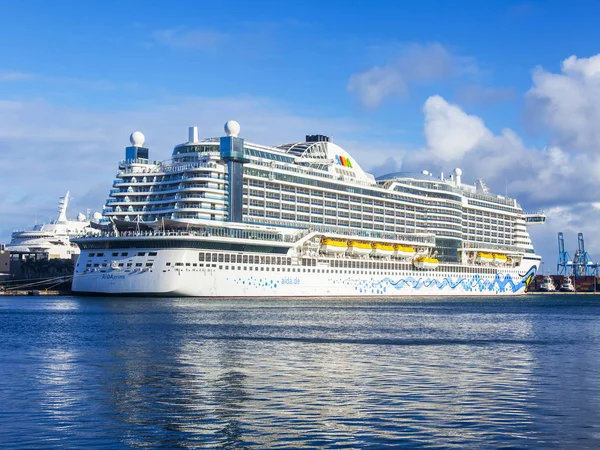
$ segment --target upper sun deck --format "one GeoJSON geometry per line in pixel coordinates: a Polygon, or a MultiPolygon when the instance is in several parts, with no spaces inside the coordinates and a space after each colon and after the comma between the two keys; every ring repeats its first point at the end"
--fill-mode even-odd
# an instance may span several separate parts
{"type": "MultiPolygon", "coordinates": [[[[442,174],[437,178],[425,170],[420,173],[404,172],[397,172],[375,178],[372,174],[366,172],[348,152],[323,135],[307,135],[305,141],[274,146],[267,146],[243,141],[243,157],[247,159],[247,164],[267,167],[271,170],[280,170],[353,183],[363,186],[370,186],[393,190],[406,190],[408,186],[425,192],[432,191],[449,198],[455,196],[457,201],[464,197],[510,208],[520,208],[514,199],[492,193],[480,179],[474,185],[462,184],[461,179],[463,170],[456,168],[448,178],[442,174]]],[[[169,160],[151,162],[145,158],[128,159],[121,162],[119,175],[140,173],[165,174],[200,169],[217,169],[218,164],[223,158],[220,147],[220,138],[214,137],[199,140],[197,127],[190,127],[188,142],[176,145],[169,160]]],[[[140,132],[136,139],[132,136],[133,149],[142,149],[143,137],[140,132]]],[[[147,149],[143,153],[147,158],[147,149]]]]}
{"type": "MultiPolygon", "coordinates": [[[[250,164],[277,164],[288,170],[306,172],[322,177],[352,181],[362,185],[376,185],[374,176],[364,171],[360,165],[347,151],[330,141],[327,136],[317,135],[308,135],[305,141],[275,146],[267,146],[244,141],[243,154],[250,164]]],[[[127,147],[125,160],[119,162],[119,175],[134,173],[169,173],[202,167],[210,159],[217,161],[222,159],[220,144],[220,138],[213,137],[199,140],[196,126],[189,129],[189,141],[175,146],[170,159],[162,161],[151,161],[148,156],[148,149],[143,147],[144,137],[138,131],[131,136],[132,147],[127,147]]]]}
{"type": "Polygon", "coordinates": [[[492,193],[482,180],[478,179],[473,185],[463,184],[461,180],[462,176],[462,169],[456,168],[450,176],[446,178],[441,174],[439,178],[432,176],[434,175],[425,170],[420,173],[406,172],[397,172],[381,176],[377,178],[377,182],[382,186],[392,189],[398,184],[408,185],[436,191],[442,191],[455,194],[458,197],[466,197],[475,200],[480,200],[514,208],[519,208],[518,204],[515,199],[492,193]]]}

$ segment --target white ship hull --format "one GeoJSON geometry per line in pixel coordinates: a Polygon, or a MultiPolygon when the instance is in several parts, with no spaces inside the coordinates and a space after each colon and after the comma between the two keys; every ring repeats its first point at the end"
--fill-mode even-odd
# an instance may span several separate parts
{"type": "Polygon", "coordinates": [[[454,267],[452,272],[439,268],[435,270],[372,270],[335,269],[327,268],[323,260],[316,266],[264,265],[235,264],[207,263],[202,267],[193,267],[191,261],[198,262],[198,253],[192,250],[159,250],[159,256],[153,261],[153,268],[128,271],[106,269],[76,274],[73,283],[73,291],[81,293],[120,295],[187,296],[200,297],[370,297],[455,295],[460,296],[518,295],[525,292],[527,280],[533,278],[540,262],[535,261],[520,268],[514,268],[492,273],[478,273],[479,267],[464,267],[464,273],[458,272],[458,266],[454,267]],[[167,261],[182,260],[181,267],[166,266],[167,261]]]}

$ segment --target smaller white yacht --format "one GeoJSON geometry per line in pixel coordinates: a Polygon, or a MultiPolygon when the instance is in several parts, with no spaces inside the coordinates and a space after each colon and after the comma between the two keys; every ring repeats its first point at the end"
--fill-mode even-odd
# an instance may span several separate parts
{"type": "MultiPolygon", "coordinates": [[[[49,223],[37,224],[30,230],[16,231],[12,233],[11,241],[5,248],[12,254],[30,255],[35,254],[45,254],[50,259],[71,259],[73,255],[79,255],[80,251],[79,247],[70,241],[71,238],[95,232],[91,224],[91,219],[82,213],[78,214],[76,220],[69,220],[66,215],[69,199],[69,191],[65,196],[60,198],[57,219],[49,223]]],[[[94,213],[92,220],[98,222],[102,217],[100,213],[94,213]]]]}
{"type": "Polygon", "coordinates": [[[562,284],[561,283],[560,291],[563,292],[575,292],[576,290],[570,278],[571,277],[565,277],[562,284]]]}
{"type": "Polygon", "coordinates": [[[541,284],[540,285],[539,291],[544,292],[554,292],[556,291],[556,287],[552,279],[548,274],[547,276],[545,276],[541,284]]]}

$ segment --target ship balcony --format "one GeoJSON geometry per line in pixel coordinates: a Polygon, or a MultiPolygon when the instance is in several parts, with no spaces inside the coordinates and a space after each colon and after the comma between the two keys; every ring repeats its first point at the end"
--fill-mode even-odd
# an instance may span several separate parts
{"type": "Polygon", "coordinates": [[[177,201],[183,201],[181,200],[196,202],[205,202],[210,199],[211,203],[225,204],[226,200],[223,196],[205,195],[203,193],[199,194],[177,195],[173,198],[177,201]]]}
{"type": "Polygon", "coordinates": [[[151,192],[149,191],[144,191],[124,190],[115,190],[116,192],[111,191],[110,195],[114,197],[115,196],[124,196],[147,195],[151,192]]]}
{"type": "MultiPolygon", "coordinates": [[[[150,176],[158,176],[173,172],[193,170],[199,168],[217,168],[218,164],[214,162],[206,162],[202,161],[192,162],[185,162],[172,164],[168,164],[158,161],[154,161],[154,163],[150,163],[146,160],[140,160],[140,162],[145,161],[144,165],[151,166],[142,168],[136,167],[131,167],[128,165],[132,162],[123,160],[119,162],[120,174],[136,174],[150,176]]],[[[218,151],[213,155],[218,157],[218,151]]]]}
{"type": "Polygon", "coordinates": [[[172,199],[170,200],[166,200],[157,202],[137,201],[122,201],[115,204],[113,205],[116,207],[127,208],[131,206],[131,207],[140,206],[144,207],[147,205],[151,205],[151,204],[155,205],[164,204],[174,204],[178,201],[176,200],[172,199]]]}
{"type": "Polygon", "coordinates": [[[201,181],[215,183],[224,183],[227,181],[224,177],[217,174],[212,175],[207,173],[206,175],[190,176],[169,178],[158,181],[139,179],[131,178],[133,179],[118,179],[113,182],[113,186],[121,185],[142,186],[162,186],[171,184],[174,185],[178,185],[182,182],[191,180],[196,181],[201,181]]]}
{"type": "Polygon", "coordinates": [[[201,219],[205,220],[224,221],[226,220],[228,216],[227,214],[223,215],[217,214],[202,213],[192,214],[179,213],[175,214],[172,214],[170,218],[173,219],[201,219]]]}
{"type": "Polygon", "coordinates": [[[130,200],[122,199],[109,199],[106,204],[113,204],[124,205],[126,206],[139,204],[148,205],[152,204],[157,205],[157,204],[174,203],[178,200],[173,197],[158,199],[148,200],[147,196],[142,200],[138,200],[134,199],[134,200],[128,199],[130,200]]]}
{"type": "Polygon", "coordinates": [[[205,202],[210,201],[211,203],[226,204],[226,199],[222,197],[216,198],[214,196],[206,195],[208,196],[202,195],[178,196],[171,196],[167,198],[152,199],[148,200],[147,196],[141,195],[146,198],[141,199],[137,199],[133,196],[129,199],[125,198],[121,199],[108,199],[106,204],[125,206],[148,205],[173,204],[184,200],[192,202],[205,202]]]}
{"type": "Polygon", "coordinates": [[[204,205],[199,205],[201,206],[185,207],[174,206],[165,208],[146,208],[145,210],[142,208],[123,208],[119,210],[116,209],[108,215],[129,215],[133,214],[154,215],[161,215],[170,214],[176,212],[209,212],[222,213],[228,210],[225,208],[214,208],[204,205]]]}
{"type": "Polygon", "coordinates": [[[150,180],[142,180],[122,179],[117,179],[113,181],[113,186],[130,184],[138,186],[149,185],[157,184],[157,182],[150,180]]]}
{"type": "MultiPolygon", "coordinates": [[[[141,178],[145,177],[149,179],[157,176],[161,177],[166,175],[181,178],[181,176],[178,176],[177,171],[160,172],[148,172],[130,171],[127,170],[123,171],[119,171],[116,176],[132,176],[137,178],[141,178]]],[[[215,163],[196,163],[191,165],[192,166],[183,173],[188,173],[196,171],[203,173],[223,173],[222,168],[215,163]]],[[[188,162],[187,164],[180,164],[176,167],[191,166],[188,162]]]]}
{"type": "Polygon", "coordinates": [[[188,210],[184,209],[173,211],[172,216],[184,217],[182,216],[186,215],[189,217],[207,217],[214,216],[217,218],[223,218],[228,216],[228,210],[218,210],[204,209],[200,210],[196,209],[192,209],[188,210]]]}
{"type": "Polygon", "coordinates": [[[227,179],[220,177],[216,177],[194,176],[190,176],[188,177],[183,177],[178,181],[186,183],[195,182],[206,182],[212,184],[218,185],[222,185],[227,183],[227,179]]]}
{"type": "MultiPolygon", "coordinates": [[[[154,189],[151,188],[148,192],[144,192],[144,194],[149,195],[154,195],[159,194],[163,195],[174,194],[186,191],[199,192],[205,191],[209,194],[220,194],[222,195],[226,192],[225,189],[208,187],[205,185],[187,185],[183,187],[179,187],[179,184],[175,187],[170,188],[154,189]]],[[[127,192],[123,192],[124,194],[128,194],[127,192]]]]}
{"type": "Polygon", "coordinates": [[[187,186],[182,187],[177,191],[181,193],[184,192],[203,192],[215,194],[220,194],[225,195],[226,193],[225,189],[202,186],[189,185],[189,186],[185,185],[187,186]]]}

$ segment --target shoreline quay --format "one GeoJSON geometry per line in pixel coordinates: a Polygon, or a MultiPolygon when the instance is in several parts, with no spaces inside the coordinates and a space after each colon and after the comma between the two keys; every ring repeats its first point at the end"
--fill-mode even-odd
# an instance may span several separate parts
{"type": "Polygon", "coordinates": [[[549,292],[535,291],[531,291],[526,293],[526,295],[566,295],[570,294],[585,295],[600,295],[600,291],[577,291],[573,292],[563,291],[553,291],[549,292]]]}
{"type": "Polygon", "coordinates": [[[0,291],[0,296],[48,296],[67,295],[68,293],[56,290],[9,290],[7,291],[0,291]]]}

